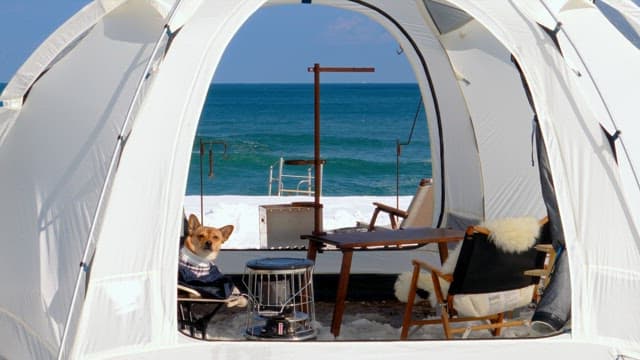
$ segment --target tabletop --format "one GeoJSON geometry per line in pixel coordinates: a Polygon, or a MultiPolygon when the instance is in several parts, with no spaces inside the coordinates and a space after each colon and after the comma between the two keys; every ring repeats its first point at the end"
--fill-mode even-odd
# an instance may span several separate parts
{"type": "Polygon", "coordinates": [[[464,237],[464,230],[458,230],[439,228],[422,227],[418,228],[411,228],[396,230],[381,230],[370,232],[349,232],[303,235],[302,238],[333,245],[340,249],[360,248],[384,246],[419,245],[431,243],[437,243],[460,240],[464,237]]]}

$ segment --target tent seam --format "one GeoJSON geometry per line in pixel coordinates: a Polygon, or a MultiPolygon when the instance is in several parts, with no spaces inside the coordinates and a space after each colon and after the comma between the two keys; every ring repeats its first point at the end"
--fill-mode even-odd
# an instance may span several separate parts
{"type": "Polygon", "coordinates": [[[4,308],[0,308],[0,313],[4,314],[11,319],[17,324],[21,325],[23,329],[43,344],[48,351],[54,356],[56,352],[56,347],[52,344],[44,339],[32,328],[24,321],[11,312],[4,308]]]}

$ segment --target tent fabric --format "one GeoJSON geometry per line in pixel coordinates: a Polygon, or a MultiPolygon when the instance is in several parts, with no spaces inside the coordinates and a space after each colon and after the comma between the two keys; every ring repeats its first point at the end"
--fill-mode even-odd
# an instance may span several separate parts
{"type": "Polygon", "coordinates": [[[637,3],[630,0],[600,0],[615,9],[624,16],[624,17],[635,30],[636,34],[640,35],[640,4],[637,3]]]}
{"type": "Polygon", "coordinates": [[[472,20],[472,18],[462,10],[440,3],[430,0],[425,0],[424,3],[440,34],[445,34],[457,29],[472,20]]]}
{"type": "Polygon", "coordinates": [[[47,69],[58,56],[72,42],[84,33],[98,21],[106,13],[99,3],[92,2],[87,5],[67,21],[58,29],[48,37],[19,69],[7,85],[0,97],[0,100],[4,101],[7,107],[20,108],[22,105],[22,98],[41,73],[47,69]]]}
{"type": "MultiPolygon", "coordinates": [[[[453,21],[442,34],[436,23],[448,12],[429,12],[423,0],[316,0],[305,6],[328,5],[365,14],[385,27],[405,51],[422,93],[431,138],[434,176],[434,221],[444,226],[496,217],[544,214],[544,204],[531,134],[535,114],[544,140],[571,269],[572,333],[538,340],[377,342],[336,343],[312,342],[198,342],[176,332],[176,279],[183,199],[194,135],[210,82],[227,45],[244,22],[262,6],[301,1],[265,0],[181,0],[169,25],[173,38],[147,79],[121,155],[113,153],[145,67],[176,3],[171,0],[137,1],[100,0],[88,5],[44,42],[13,78],[2,96],[8,108],[0,108],[0,166],[2,170],[0,238],[6,250],[0,263],[0,358],[166,358],[202,356],[228,358],[259,351],[264,358],[377,357],[435,355],[531,359],[581,357],[614,359],[619,356],[640,357],[640,314],[633,310],[640,295],[640,246],[637,187],[632,176],[640,157],[635,107],[638,51],[587,1],[545,0],[551,11],[532,1],[458,0],[436,1],[440,5],[466,13],[473,21],[453,21]],[[564,23],[558,35],[561,53],[541,25],[553,30],[559,18],[564,23]],[[621,131],[622,142],[616,141],[617,161],[604,129],[621,131]],[[110,161],[117,155],[117,167],[108,179],[110,161]],[[27,263],[31,271],[14,274],[27,263]],[[615,57],[600,51],[605,44],[615,57]],[[90,261],[79,267],[86,251],[90,261]],[[530,103],[522,79],[530,91],[530,103]]],[[[629,19],[636,19],[631,5],[607,0],[629,19]]]]}
{"type": "Polygon", "coordinates": [[[4,107],[0,107],[0,147],[9,132],[11,127],[14,123],[20,112],[4,107]]]}
{"type": "Polygon", "coordinates": [[[141,108],[122,156],[99,236],[91,277],[93,286],[85,299],[77,337],[71,353],[72,357],[109,356],[114,352],[133,351],[142,346],[153,348],[177,342],[176,297],[178,242],[182,218],[182,204],[187,178],[187,169],[198,120],[215,67],[232,36],[253,12],[259,8],[261,1],[226,2],[204,2],[199,10],[174,39],[171,46],[141,108]],[[129,181],[129,176],[147,181],[129,181]],[[97,334],[93,324],[102,324],[97,334]],[[128,208],[126,212],[112,211],[123,207],[128,208]],[[157,239],[172,239],[176,241],[157,241],[157,239]],[[117,331],[126,327],[130,332],[117,331]],[[122,229],[129,229],[123,237],[122,229]],[[153,248],[154,256],[147,256],[153,248]],[[168,144],[162,148],[157,144],[168,144]]]}
{"type": "Polygon", "coordinates": [[[465,97],[467,105],[473,115],[471,118],[479,152],[484,196],[484,216],[488,219],[511,217],[530,216],[541,218],[544,213],[540,183],[537,177],[537,168],[532,162],[532,152],[536,152],[531,139],[533,112],[529,105],[517,70],[510,58],[510,53],[491,36],[475,19],[455,31],[441,37],[452,64],[463,77],[458,83],[465,97]],[[487,92],[484,83],[499,82],[502,86],[487,92]],[[508,206],[507,203],[516,203],[520,206],[508,206]],[[504,161],[509,162],[510,166],[504,167],[504,161]],[[510,149],[506,154],[504,149],[510,149]]]}
{"type": "Polygon", "coordinates": [[[512,9],[482,2],[475,4],[464,3],[464,7],[479,21],[510,25],[494,27],[494,34],[505,44],[511,44],[510,50],[519,61],[530,84],[548,151],[563,156],[550,156],[550,164],[554,177],[571,266],[572,286],[572,336],[582,340],[613,344],[624,348],[633,346],[638,340],[640,322],[628,318],[624,321],[598,309],[609,309],[613,306],[611,294],[618,294],[621,290],[629,295],[615,300],[621,308],[632,307],[633,299],[640,295],[640,274],[638,266],[638,240],[636,226],[628,211],[620,193],[620,181],[616,174],[613,156],[607,149],[607,138],[601,134],[597,120],[581,96],[569,96],[582,92],[574,79],[575,74],[565,68],[563,60],[557,52],[550,51],[544,52],[544,47],[538,46],[525,47],[514,45],[525,42],[534,43],[543,40],[542,34],[518,27],[516,21],[521,16],[512,9]],[[550,77],[541,64],[556,64],[556,77],[550,77]],[[615,239],[616,245],[612,246],[604,239],[615,239]],[[587,152],[582,151],[586,146],[595,150],[587,152]],[[594,280],[604,287],[592,286],[594,280]],[[507,39],[519,35],[518,41],[507,39]],[[586,222],[580,220],[586,218],[595,220],[586,222]],[[575,164],[589,164],[583,168],[575,164]],[[611,337],[603,334],[616,334],[611,337]]]}
{"type": "MultiPolygon", "coordinates": [[[[99,0],[88,4],[51,34],[20,68],[7,85],[0,96],[0,101],[4,101],[7,107],[18,108],[22,106],[23,97],[34,82],[47,69],[84,34],[103,17],[129,0],[99,0]]],[[[201,0],[182,0],[181,15],[171,24],[175,28],[179,28],[186,20],[198,5],[201,0]]],[[[162,15],[166,17],[173,6],[173,0],[145,0],[162,15]]]]}
{"type": "Polygon", "coordinates": [[[80,272],[80,264],[97,204],[117,137],[134,89],[141,74],[140,61],[149,50],[149,44],[157,37],[158,20],[149,15],[145,17],[136,15],[149,14],[148,10],[128,8],[105,17],[96,24],[77,47],[42,76],[30,91],[28,99],[0,147],[0,166],[3,180],[0,224],[6,249],[18,242],[21,251],[4,253],[12,255],[0,263],[0,283],[4,284],[0,296],[1,332],[4,339],[22,338],[26,341],[2,347],[2,356],[13,359],[26,357],[42,359],[52,358],[57,355],[71,302],[75,282],[80,272]],[[26,267],[34,271],[14,271],[26,267]],[[89,78],[93,81],[78,81],[89,78]]]}
{"type": "MultiPolygon", "coordinates": [[[[619,130],[621,131],[619,139],[614,143],[618,157],[618,163],[628,204],[633,218],[640,218],[640,191],[639,187],[640,167],[640,141],[635,140],[633,134],[640,133],[640,124],[637,120],[638,107],[634,100],[640,97],[640,87],[636,86],[640,81],[640,68],[627,66],[621,62],[623,60],[640,65],[640,51],[629,44],[626,38],[611,25],[595,7],[579,11],[562,11],[558,17],[567,31],[567,36],[579,50],[580,60],[575,53],[572,63],[576,65],[581,74],[581,86],[585,95],[589,97],[588,103],[596,113],[601,124],[612,134],[619,130]],[[607,108],[598,107],[600,95],[604,98],[607,108]],[[621,54],[618,56],[612,56],[608,54],[621,54]]],[[[560,42],[566,56],[570,56],[569,45],[561,36],[560,42]]]]}

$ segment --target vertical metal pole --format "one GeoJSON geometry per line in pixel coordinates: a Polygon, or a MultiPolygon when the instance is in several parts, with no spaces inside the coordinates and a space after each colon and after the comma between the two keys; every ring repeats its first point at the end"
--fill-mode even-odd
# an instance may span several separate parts
{"type": "Polygon", "coordinates": [[[314,234],[322,234],[322,206],[320,200],[322,185],[322,168],[320,154],[320,72],[375,72],[374,68],[332,67],[327,67],[321,68],[319,64],[315,63],[313,68],[307,68],[308,72],[314,71],[314,170],[315,174],[314,205],[314,234]]]}
{"type": "Polygon", "coordinates": [[[199,155],[200,175],[200,216],[200,221],[202,225],[204,225],[204,221],[203,210],[204,206],[203,201],[204,188],[203,183],[203,164],[204,148],[204,144],[202,140],[202,138],[200,138],[199,145],[200,146],[199,150],[200,156],[199,155]]]}
{"type": "Polygon", "coordinates": [[[273,165],[271,165],[269,169],[269,173],[268,188],[268,196],[271,196],[272,192],[272,188],[273,176],[273,165]]]}
{"type": "Polygon", "coordinates": [[[396,142],[396,208],[400,209],[399,208],[399,173],[400,169],[399,165],[399,161],[401,153],[401,145],[398,139],[396,142]]]}
{"type": "Polygon", "coordinates": [[[283,185],[283,178],[282,180],[283,173],[283,169],[284,161],[283,157],[280,157],[279,162],[278,182],[278,191],[277,195],[280,196],[282,195],[283,185]]]}
{"type": "Polygon", "coordinates": [[[313,69],[314,73],[314,172],[315,176],[314,189],[315,187],[314,196],[314,234],[320,234],[322,231],[322,216],[320,200],[320,192],[319,190],[321,186],[320,153],[320,65],[316,62],[313,69]]]}

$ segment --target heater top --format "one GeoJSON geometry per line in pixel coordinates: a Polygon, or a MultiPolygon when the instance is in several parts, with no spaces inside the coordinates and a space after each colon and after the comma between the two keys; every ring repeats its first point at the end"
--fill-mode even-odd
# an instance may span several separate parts
{"type": "Polygon", "coordinates": [[[306,269],[312,267],[314,264],[314,262],[310,260],[301,258],[261,258],[247,262],[246,267],[250,269],[257,270],[285,270],[306,269]]]}

